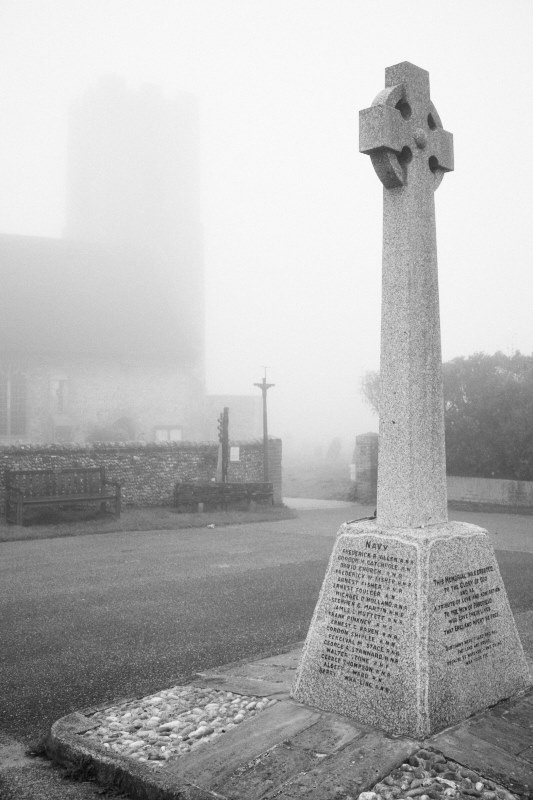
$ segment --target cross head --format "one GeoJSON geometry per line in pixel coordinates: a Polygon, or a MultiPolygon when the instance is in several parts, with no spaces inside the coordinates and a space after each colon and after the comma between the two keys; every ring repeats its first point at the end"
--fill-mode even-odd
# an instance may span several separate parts
{"type": "Polygon", "coordinates": [[[412,176],[429,184],[435,189],[440,183],[445,172],[453,170],[453,135],[443,129],[439,116],[430,98],[429,75],[427,71],[407,62],[402,63],[386,68],[385,79],[386,88],[377,95],[370,108],[360,111],[360,152],[370,155],[375,171],[385,187],[391,189],[409,185],[412,176]]]}

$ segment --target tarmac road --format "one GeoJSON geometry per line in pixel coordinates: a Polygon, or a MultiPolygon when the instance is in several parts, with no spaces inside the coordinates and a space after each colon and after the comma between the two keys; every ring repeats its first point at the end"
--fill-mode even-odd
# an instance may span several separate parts
{"type": "MultiPolygon", "coordinates": [[[[72,711],[129,696],[140,696],[187,680],[193,672],[289,646],[305,638],[337,529],[341,522],[371,513],[371,509],[356,506],[299,511],[299,519],[211,529],[104,534],[0,544],[0,719],[0,731],[28,744],[47,732],[54,721],[72,711]]],[[[452,516],[491,528],[502,575],[527,649],[532,653],[533,589],[533,517],[457,512],[452,516]]]]}

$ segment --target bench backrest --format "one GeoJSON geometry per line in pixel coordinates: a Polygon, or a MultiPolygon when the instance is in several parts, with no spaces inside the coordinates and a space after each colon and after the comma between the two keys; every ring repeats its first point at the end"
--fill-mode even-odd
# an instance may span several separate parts
{"type": "Polygon", "coordinates": [[[237,483],[199,482],[176,482],[174,492],[174,499],[178,502],[194,502],[203,501],[208,502],[220,499],[222,500],[236,496],[268,495],[273,493],[273,484],[266,482],[241,482],[237,483]]]}
{"type": "Polygon", "coordinates": [[[25,497],[42,497],[86,495],[92,495],[101,494],[105,480],[105,468],[95,468],[69,468],[56,472],[52,470],[25,470],[6,472],[6,485],[16,487],[22,490],[25,497]]]}

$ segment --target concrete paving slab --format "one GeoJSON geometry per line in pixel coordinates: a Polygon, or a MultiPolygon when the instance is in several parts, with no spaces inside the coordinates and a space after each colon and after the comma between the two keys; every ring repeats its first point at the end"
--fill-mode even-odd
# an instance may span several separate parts
{"type": "Polygon", "coordinates": [[[283,682],[273,683],[264,680],[241,676],[219,675],[201,677],[191,683],[194,685],[209,688],[219,689],[223,691],[228,691],[244,695],[254,695],[258,697],[272,697],[278,699],[288,698],[290,690],[290,686],[283,682]]]}
{"type": "Polygon", "coordinates": [[[533,746],[531,746],[526,749],[519,754],[522,759],[527,761],[533,765],[533,746]]]}
{"type": "Polygon", "coordinates": [[[59,769],[48,759],[41,755],[29,754],[28,748],[16,740],[0,732],[0,799],[5,800],[97,800],[102,796],[99,788],[93,781],[74,781],[66,779],[63,771],[59,769]]]}
{"type": "Polygon", "coordinates": [[[265,800],[276,797],[280,800],[335,800],[350,797],[356,800],[361,792],[369,790],[409,759],[416,764],[416,754],[427,748],[502,785],[522,800],[533,798],[533,773],[531,728],[533,724],[533,696],[532,691],[484,712],[423,742],[406,737],[391,737],[374,728],[357,723],[344,716],[320,711],[288,699],[288,692],[301,650],[299,646],[283,654],[231,665],[197,675],[194,683],[199,686],[219,686],[240,693],[275,697],[278,702],[219,737],[182,756],[172,757],[157,769],[135,761],[131,757],[115,754],[79,735],[91,727],[90,710],[74,713],[56,722],[49,736],[48,753],[58,762],[87,770],[100,783],[114,786],[132,797],[159,800],[265,800]]]}
{"type": "MultiPolygon", "coordinates": [[[[301,791],[314,793],[325,782],[332,789],[341,781],[362,791],[394,765],[398,764],[416,748],[417,743],[407,740],[393,740],[368,727],[362,726],[338,715],[324,713],[287,699],[301,651],[300,646],[290,652],[199,674],[194,682],[197,686],[206,686],[276,698],[278,702],[255,717],[187,755],[171,759],[157,770],[110,751],[80,736],[93,725],[90,718],[93,709],[71,714],[55,723],[48,738],[48,753],[58,762],[72,766],[89,763],[91,773],[100,782],[113,785],[140,798],[186,798],[190,800],[211,797],[254,799],[269,796],[271,792],[294,792],[288,786],[293,781],[300,782],[302,775],[309,775],[307,787],[301,786],[301,791]],[[360,744],[349,755],[346,749],[360,740],[360,744]],[[263,787],[257,795],[258,785],[263,787]]],[[[319,794],[322,800],[330,796],[326,793],[319,794]]]]}
{"type": "Polygon", "coordinates": [[[311,726],[318,721],[320,714],[290,701],[281,701],[243,725],[233,729],[215,741],[192,753],[186,758],[176,759],[169,763],[166,773],[207,790],[226,794],[225,788],[226,781],[235,784],[236,774],[241,773],[248,763],[253,762],[272,748],[311,726]]]}
{"type": "MultiPolygon", "coordinates": [[[[260,664],[266,666],[272,666],[277,667],[281,675],[285,669],[294,671],[297,668],[301,654],[301,649],[303,646],[303,641],[295,644],[293,649],[285,653],[282,653],[261,659],[260,664]]],[[[290,679],[291,681],[294,674],[292,671],[290,679]]]]}
{"type": "Polygon", "coordinates": [[[278,794],[286,782],[291,780],[295,775],[308,772],[318,760],[314,753],[280,744],[261,755],[250,763],[246,768],[227,777],[221,787],[225,797],[235,800],[259,800],[272,797],[273,793],[278,794]]]}
{"type": "Polygon", "coordinates": [[[533,765],[496,745],[487,742],[475,735],[474,730],[466,724],[459,728],[445,732],[432,738],[431,745],[442,751],[447,758],[452,758],[461,764],[499,783],[520,797],[530,799],[533,795],[533,765]]]}
{"type": "MultiPolygon", "coordinates": [[[[226,677],[251,679],[257,682],[265,682],[275,684],[289,690],[294,673],[294,668],[292,664],[286,667],[276,664],[266,664],[262,662],[258,663],[245,664],[237,668],[233,671],[226,672],[226,677]]],[[[221,677],[225,674],[211,671],[204,673],[199,673],[200,677],[207,679],[216,675],[221,677]]]]}
{"type": "Polygon", "coordinates": [[[490,709],[490,719],[493,720],[500,718],[515,725],[517,730],[523,730],[525,735],[531,736],[531,744],[533,744],[533,710],[531,702],[532,697],[531,690],[527,694],[516,699],[507,700],[490,709]]]}
{"type": "Polygon", "coordinates": [[[392,739],[378,731],[370,730],[341,750],[336,752],[309,771],[298,775],[291,783],[285,786],[277,797],[281,800],[335,800],[335,798],[357,798],[360,793],[369,789],[378,781],[407,759],[420,746],[416,741],[408,739],[392,739]]]}
{"type": "MultiPolygon", "coordinates": [[[[510,754],[517,755],[523,752],[528,745],[528,740],[524,728],[494,714],[490,715],[486,714],[472,725],[470,729],[476,737],[496,746],[510,754]]],[[[533,739],[531,743],[533,746],[533,739]]]]}
{"type": "Polygon", "coordinates": [[[319,720],[312,726],[292,737],[292,744],[297,747],[316,751],[320,756],[330,754],[339,750],[356,738],[362,736],[365,729],[354,722],[333,714],[321,713],[319,720]]]}

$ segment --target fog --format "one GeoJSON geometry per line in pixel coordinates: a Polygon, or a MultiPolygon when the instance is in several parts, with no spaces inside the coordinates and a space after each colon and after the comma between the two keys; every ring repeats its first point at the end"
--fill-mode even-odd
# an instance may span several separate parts
{"type": "Polygon", "coordinates": [[[384,67],[407,60],[430,71],[431,95],[445,128],[455,135],[455,172],[446,175],[436,195],[443,359],[480,351],[533,352],[531,309],[533,154],[526,135],[532,130],[533,4],[528,0],[447,0],[414,0],[408,5],[382,0],[51,0],[2,0],[0,7],[0,181],[0,233],[63,236],[65,219],[68,107],[104,75],[122,76],[132,88],[153,83],[169,98],[182,91],[196,95],[199,111],[200,203],[205,253],[207,390],[213,394],[259,394],[255,386],[268,366],[269,431],[295,450],[304,441],[327,444],[340,435],[348,455],[356,434],[377,429],[377,420],[359,394],[361,374],[379,366],[382,188],[368,157],[358,153],[358,110],[369,106],[384,84],[384,67]]]}

